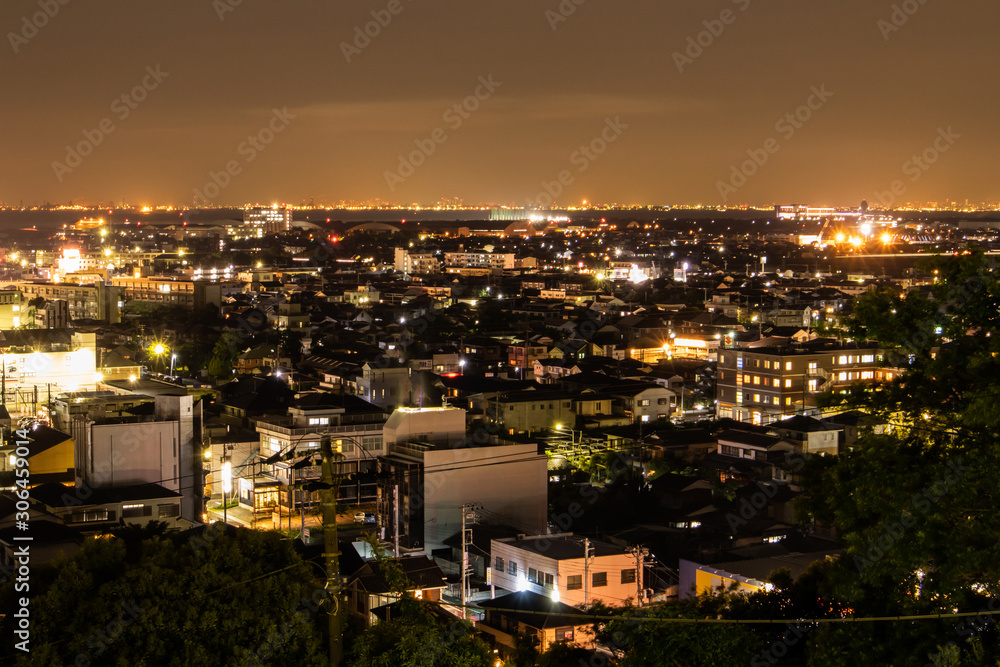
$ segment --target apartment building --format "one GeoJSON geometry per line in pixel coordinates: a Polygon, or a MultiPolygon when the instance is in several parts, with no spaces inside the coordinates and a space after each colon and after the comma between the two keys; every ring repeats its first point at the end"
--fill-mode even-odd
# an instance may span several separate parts
{"type": "Polygon", "coordinates": [[[394,267],[395,271],[406,275],[439,273],[441,269],[441,262],[434,253],[410,253],[406,249],[398,247],[394,249],[394,267]]]}
{"type": "Polygon", "coordinates": [[[610,606],[623,606],[630,600],[635,603],[643,588],[643,568],[634,555],[622,547],[597,540],[589,540],[571,533],[557,533],[549,535],[522,536],[491,541],[491,563],[490,580],[497,587],[511,592],[530,591],[573,606],[600,601],[610,606]]]}
{"type": "Polygon", "coordinates": [[[189,308],[201,308],[209,304],[221,307],[221,286],[217,283],[187,280],[179,280],[169,277],[113,277],[110,283],[120,291],[123,300],[170,306],[181,306],[189,308]]]}
{"type": "Polygon", "coordinates": [[[717,393],[717,417],[759,424],[767,424],[797,414],[808,412],[816,408],[816,396],[821,393],[843,389],[856,382],[874,383],[891,380],[899,371],[881,367],[884,356],[883,351],[871,344],[842,344],[832,339],[816,339],[809,342],[780,344],[773,337],[767,346],[719,350],[717,393]]]}
{"type": "Polygon", "coordinates": [[[121,322],[121,304],[118,287],[100,282],[88,285],[69,283],[35,282],[20,281],[8,284],[7,289],[21,291],[24,304],[37,297],[41,297],[48,301],[67,301],[69,319],[89,319],[105,321],[112,324],[121,322]]]}
{"type": "Polygon", "coordinates": [[[468,252],[446,252],[444,255],[446,267],[463,268],[498,269],[513,269],[515,265],[515,253],[468,252]]]}

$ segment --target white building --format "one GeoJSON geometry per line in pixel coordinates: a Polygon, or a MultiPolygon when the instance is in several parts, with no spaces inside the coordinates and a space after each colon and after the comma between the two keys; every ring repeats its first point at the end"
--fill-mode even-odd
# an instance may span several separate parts
{"type": "Polygon", "coordinates": [[[469,252],[445,252],[445,267],[498,269],[502,270],[515,268],[515,253],[469,252]]]}
{"type": "Polygon", "coordinates": [[[623,606],[629,599],[635,604],[643,589],[643,571],[642,560],[623,548],[609,543],[578,537],[569,532],[549,535],[522,536],[491,541],[491,560],[490,581],[497,587],[513,592],[526,590],[549,596],[555,600],[573,606],[599,601],[611,606],[623,606]]]}
{"type": "Polygon", "coordinates": [[[77,488],[114,488],[154,483],[181,495],[180,516],[192,522],[200,522],[203,509],[202,495],[204,484],[202,466],[201,403],[195,406],[193,396],[164,396],[156,396],[153,418],[134,418],[128,421],[97,423],[82,415],[72,420],[70,429],[76,443],[75,462],[77,488]]]}
{"type": "Polygon", "coordinates": [[[485,518],[495,523],[507,523],[542,532],[547,526],[547,456],[539,453],[536,444],[498,446],[440,446],[412,441],[395,445],[391,454],[380,459],[379,466],[384,479],[379,483],[378,517],[380,537],[391,540],[399,533],[401,545],[410,548],[422,548],[427,554],[445,545],[445,540],[461,530],[463,504],[478,503],[485,518]]]}
{"type": "Polygon", "coordinates": [[[394,268],[396,272],[406,275],[439,273],[441,268],[441,261],[432,253],[410,253],[405,248],[396,247],[394,250],[394,268]]]}

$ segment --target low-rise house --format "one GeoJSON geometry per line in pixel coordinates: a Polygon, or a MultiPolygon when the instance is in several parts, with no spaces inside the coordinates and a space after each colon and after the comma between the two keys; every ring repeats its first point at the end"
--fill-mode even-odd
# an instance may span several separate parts
{"type": "Polygon", "coordinates": [[[485,611],[485,617],[476,626],[490,645],[496,648],[500,655],[505,657],[514,654],[518,634],[537,640],[536,648],[541,652],[546,652],[553,643],[564,642],[587,648],[594,648],[594,638],[592,624],[582,617],[579,610],[564,603],[553,600],[550,596],[542,595],[529,591],[522,591],[479,603],[485,611]]]}
{"type": "MultiPolygon", "coordinates": [[[[398,601],[402,594],[393,590],[386,577],[385,569],[376,561],[368,561],[350,577],[347,587],[348,603],[350,610],[362,616],[366,623],[370,625],[377,622],[375,610],[398,601]]],[[[448,587],[446,579],[440,568],[428,557],[421,555],[396,559],[392,562],[398,565],[409,584],[405,592],[418,599],[434,602],[440,602],[443,590],[448,587]]]]}
{"type": "Polygon", "coordinates": [[[491,540],[492,569],[491,580],[496,587],[509,591],[530,591],[573,606],[600,601],[611,606],[621,606],[629,600],[636,601],[642,590],[643,568],[635,556],[624,548],[610,543],[575,536],[570,532],[548,535],[519,536],[512,539],[491,540]]]}

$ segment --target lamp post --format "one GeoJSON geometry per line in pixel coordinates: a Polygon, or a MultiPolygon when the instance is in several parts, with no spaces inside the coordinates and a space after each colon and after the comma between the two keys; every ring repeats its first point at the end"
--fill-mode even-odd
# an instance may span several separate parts
{"type": "MultiPolygon", "coordinates": [[[[576,442],[575,439],[575,435],[576,431],[572,429],[566,428],[561,424],[557,424],[556,429],[561,431],[566,430],[570,432],[571,436],[571,444],[575,446],[576,442]]],[[[581,435],[581,445],[582,443],[582,431],[580,431],[581,435]]]]}
{"type": "Polygon", "coordinates": [[[170,373],[169,373],[172,378],[174,374],[174,364],[177,357],[177,354],[172,354],[171,356],[170,373]]]}

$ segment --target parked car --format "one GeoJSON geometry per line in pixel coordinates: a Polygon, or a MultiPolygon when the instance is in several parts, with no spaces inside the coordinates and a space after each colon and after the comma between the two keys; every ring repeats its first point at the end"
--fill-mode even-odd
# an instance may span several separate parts
{"type": "Polygon", "coordinates": [[[354,516],[354,523],[366,523],[366,512],[357,512],[354,516]]]}
{"type": "Polygon", "coordinates": [[[376,524],[376,517],[374,513],[369,512],[365,513],[364,524],[376,524]]]}

